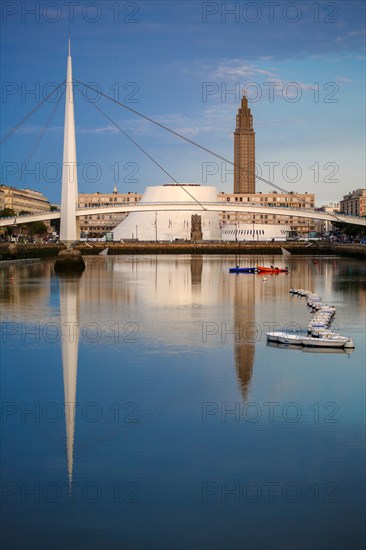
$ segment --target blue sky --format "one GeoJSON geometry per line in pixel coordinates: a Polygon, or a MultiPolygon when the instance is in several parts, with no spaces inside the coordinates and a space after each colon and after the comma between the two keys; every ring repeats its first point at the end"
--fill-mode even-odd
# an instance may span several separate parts
{"type": "MultiPolygon", "coordinates": [[[[350,190],[365,186],[364,128],[365,66],[365,5],[364,1],[232,2],[167,1],[131,2],[80,2],[62,2],[2,1],[2,136],[46,95],[52,83],[65,79],[68,30],[71,34],[74,77],[84,82],[95,82],[104,92],[228,158],[233,159],[233,131],[241,91],[247,88],[256,134],[256,160],[262,176],[289,190],[315,192],[319,203],[338,200],[350,190]],[[27,92],[35,88],[39,97],[27,92]]],[[[111,192],[116,181],[120,191],[143,191],[146,185],[166,183],[169,179],[75,90],[79,191],[111,192]]],[[[223,166],[220,160],[176,138],[105,99],[99,97],[97,104],[180,182],[206,183],[226,192],[232,191],[231,165],[223,166]]],[[[64,98],[62,98],[43,138],[29,163],[25,181],[17,184],[42,190],[54,203],[60,200],[64,98]]],[[[13,184],[18,180],[19,164],[26,159],[55,104],[47,101],[2,147],[2,183],[13,184]]],[[[259,181],[257,189],[264,192],[272,189],[259,181]]]]}

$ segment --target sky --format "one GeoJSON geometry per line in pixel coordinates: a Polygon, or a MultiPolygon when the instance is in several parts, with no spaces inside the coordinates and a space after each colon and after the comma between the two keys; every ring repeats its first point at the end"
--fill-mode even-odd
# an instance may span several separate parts
{"type": "MultiPolygon", "coordinates": [[[[1,2],[1,71],[2,87],[1,110],[1,136],[5,135],[65,79],[68,35],[70,31],[74,78],[97,87],[103,93],[167,126],[232,161],[235,118],[243,90],[247,94],[254,121],[257,173],[286,190],[315,193],[317,205],[338,201],[348,192],[365,185],[365,2],[356,0],[336,1],[258,1],[231,2],[169,1],[7,1],[1,2]]],[[[94,107],[99,107],[126,132],[180,183],[190,182],[216,186],[219,191],[233,192],[232,166],[170,134],[79,83],[74,90],[79,192],[111,192],[116,184],[120,192],[142,192],[146,186],[168,183],[170,179],[94,107]]],[[[65,99],[59,89],[36,110],[1,146],[1,183],[40,190],[54,203],[60,203],[64,113],[65,99]],[[26,171],[21,172],[21,164],[27,160],[26,171]]],[[[272,187],[258,180],[257,191],[270,192],[272,187]]]]}

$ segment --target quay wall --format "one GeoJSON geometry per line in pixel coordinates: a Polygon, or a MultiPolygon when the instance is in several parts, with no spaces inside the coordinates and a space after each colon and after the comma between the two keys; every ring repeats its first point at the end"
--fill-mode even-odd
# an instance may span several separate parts
{"type": "MultiPolygon", "coordinates": [[[[306,242],[264,243],[266,242],[248,243],[221,242],[217,243],[193,243],[189,242],[171,243],[110,243],[94,242],[86,244],[81,242],[75,247],[85,255],[97,255],[108,246],[108,255],[168,254],[221,254],[225,255],[238,254],[256,254],[267,255],[282,254],[282,247],[294,255],[335,255],[361,258],[366,259],[366,245],[360,244],[310,242],[306,242]]],[[[59,251],[66,247],[62,244],[25,244],[5,243],[0,245],[0,260],[31,258],[44,258],[57,256],[59,251]]]]}

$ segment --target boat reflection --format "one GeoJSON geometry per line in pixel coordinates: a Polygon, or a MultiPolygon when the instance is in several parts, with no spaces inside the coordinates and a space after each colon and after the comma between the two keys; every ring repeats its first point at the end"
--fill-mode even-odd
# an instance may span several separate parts
{"type": "Polygon", "coordinates": [[[277,348],[283,349],[287,349],[301,351],[307,353],[321,353],[330,354],[328,353],[334,354],[334,353],[350,355],[355,350],[351,348],[347,349],[341,348],[307,347],[296,345],[279,343],[267,341],[267,346],[277,348]]]}

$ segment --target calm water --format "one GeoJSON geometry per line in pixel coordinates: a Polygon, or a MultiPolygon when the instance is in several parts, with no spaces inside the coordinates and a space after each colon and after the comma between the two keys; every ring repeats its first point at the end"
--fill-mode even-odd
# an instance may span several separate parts
{"type": "MultiPolygon", "coordinates": [[[[228,268],[238,262],[236,257],[143,256],[135,257],[88,257],[86,270],[80,278],[60,279],[54,275],[52,262],[1,269],[2,519],[3,549],[104,549],[173,550],[356,549],[364,547],[365,487],[364,435],[365,431],[365,339],[366,265],[359,260],[309,257],[291,259],[289,275],[229,275],[228,268]],[[288,294],[290,286],[306,288],[321,294],[327,303],[337,306],[335,324],[342,334],[353,337],[357,348],[351,353],[322,353],[267,347],[264,333],[274,327],[305,328],[311,315],[303,299],[288,294]]],[[[284,265],[277,257],[245,257],[239,263],[249,266],[259,261],[284,265]]]]}

